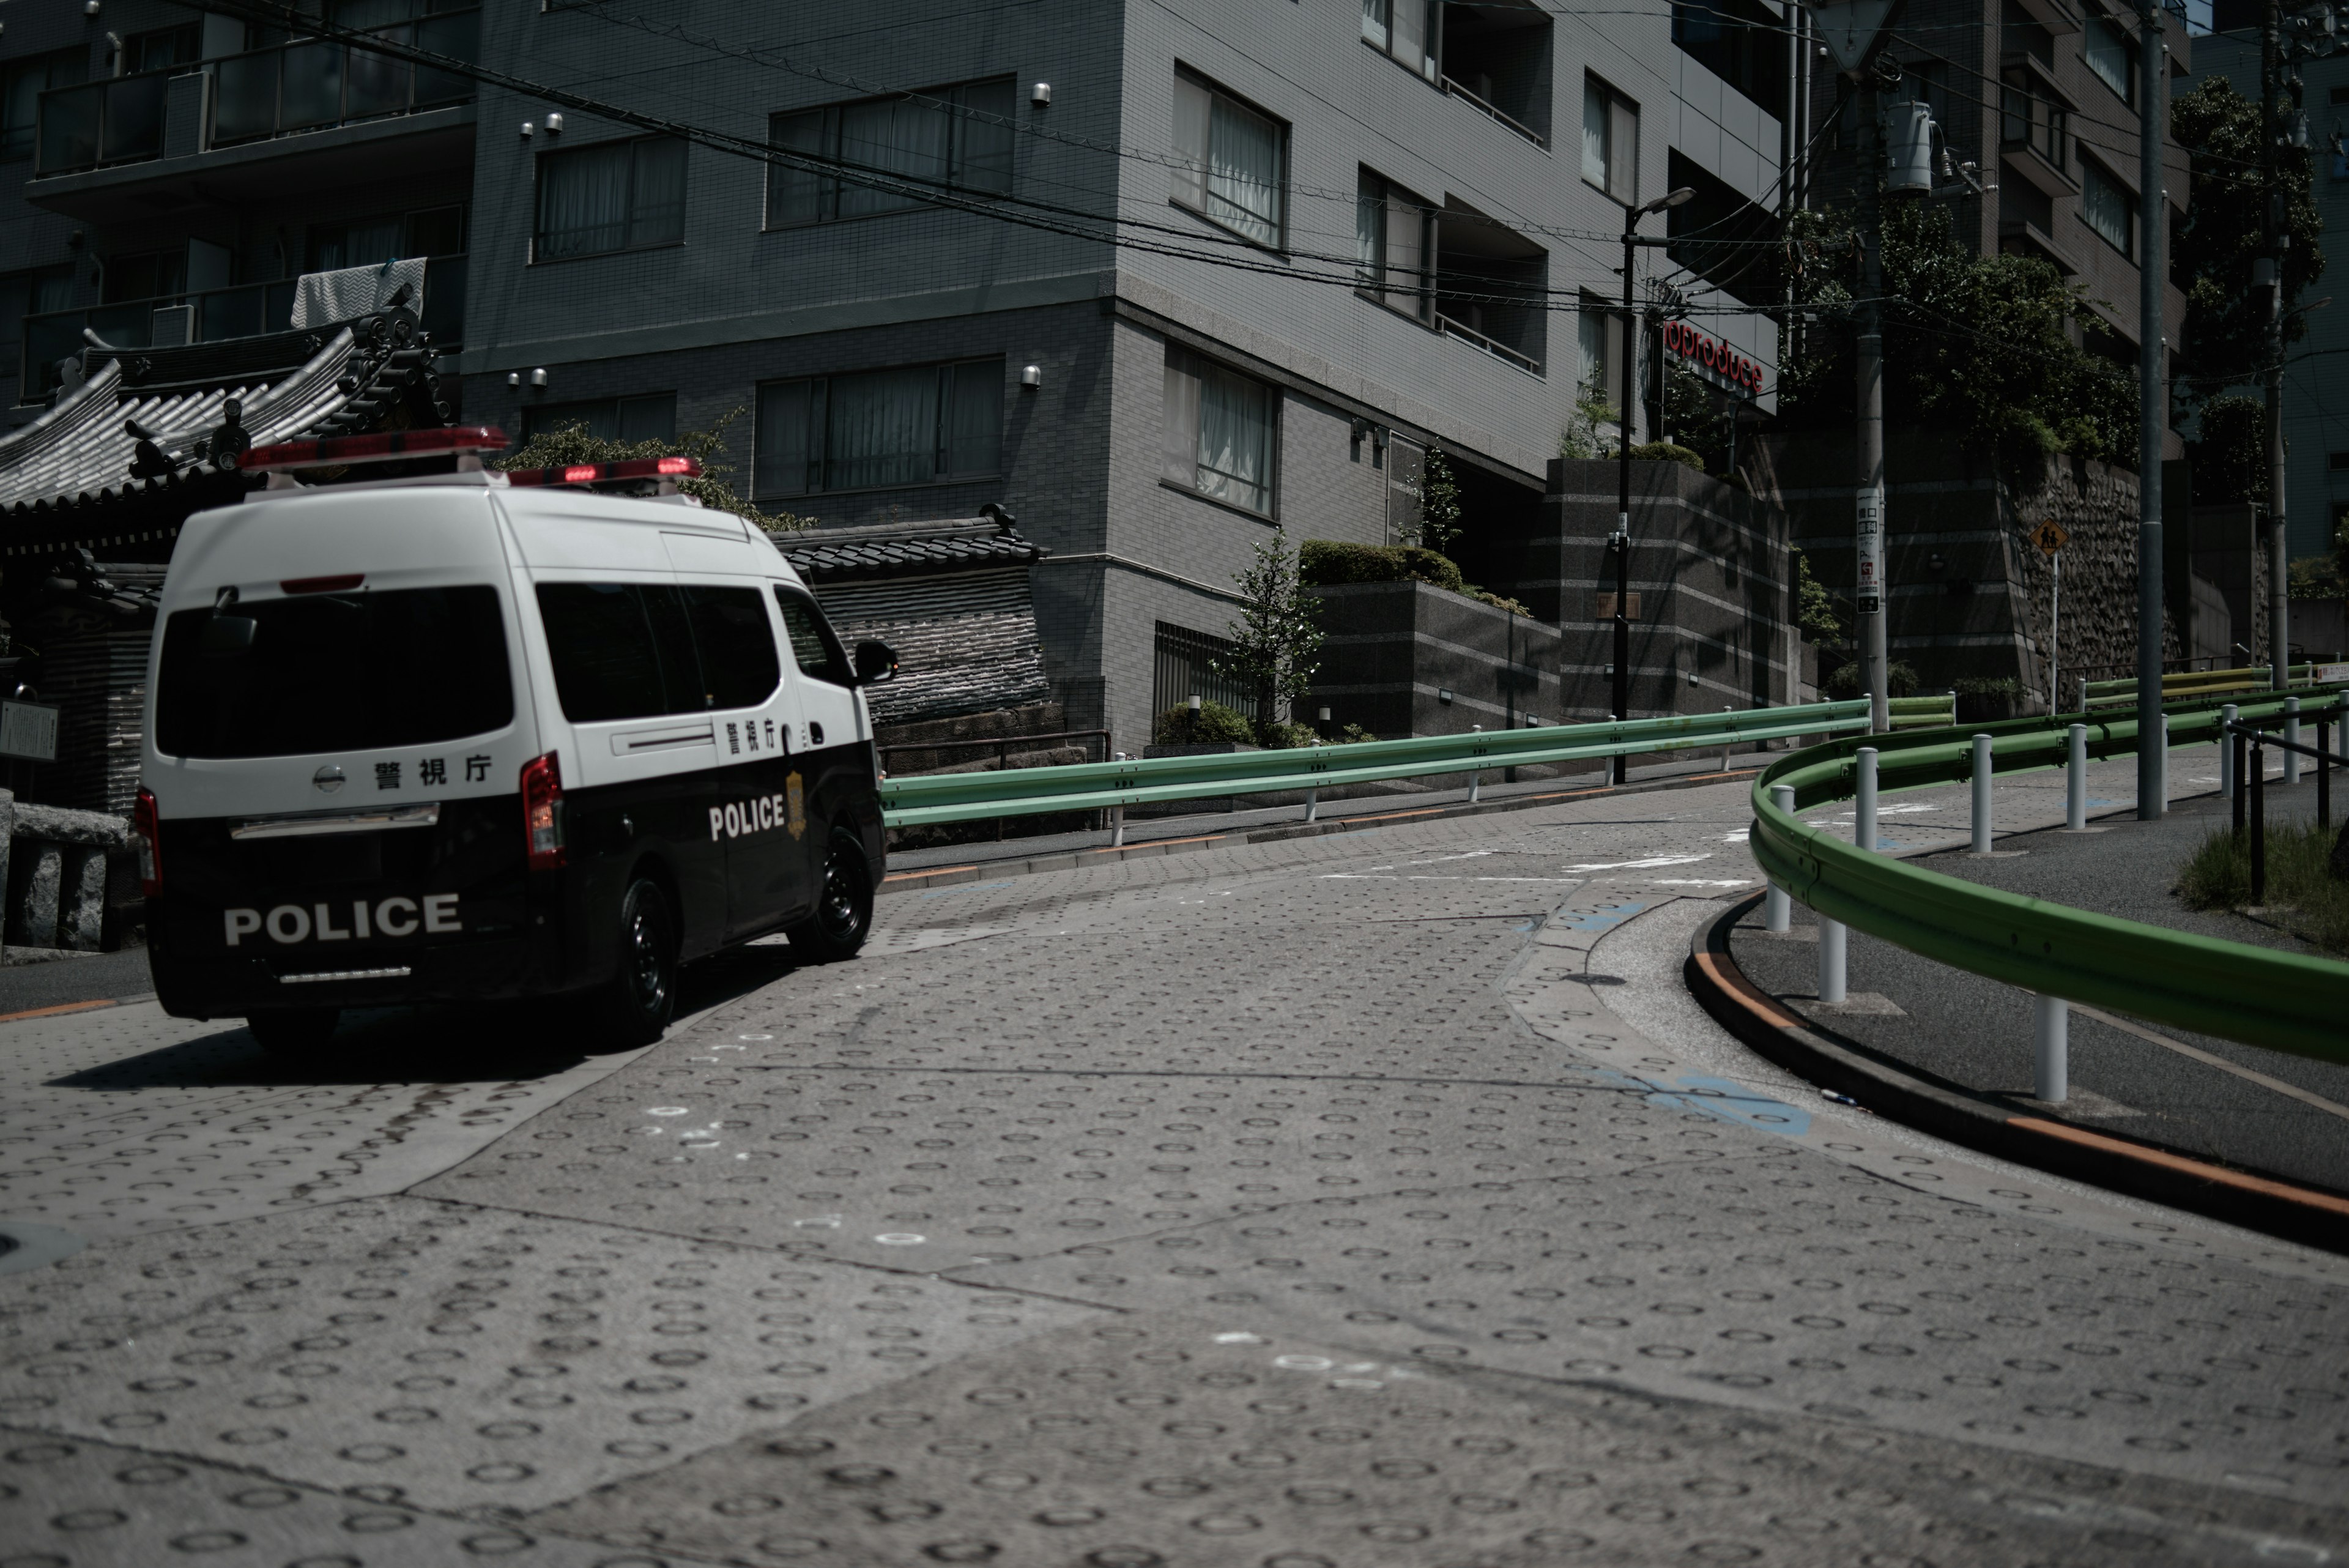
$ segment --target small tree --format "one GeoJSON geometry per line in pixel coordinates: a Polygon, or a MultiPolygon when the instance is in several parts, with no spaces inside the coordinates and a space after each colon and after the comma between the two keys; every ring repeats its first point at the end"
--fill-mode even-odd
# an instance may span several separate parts
{"type": "Polygon", "coordinates": [[[1283,529],[1277,529],[1272,538],[1255,546],[1253,564],[1236,576],[1236,585],[1245,604],[1240,618],[1226,629],[1234,649],[1211,661],[1216,674],[1253,690],[1257,700],[1256,726],[1261,742],[1279,722],[1278,706],[1305,693],[1316,671],[1323,636],[1319,625],[1319,599],[1301,581],[1283,529]]]}
{"type": "Polygon", "coordinates": [[[1604,388],[1595,379],[1583,383],[1578,393],[1574,411],[1561,435],[1559,455],[1572,459],[1591,460],[1611,456],[1614,443],[1601,431],[1617,421],[1617,412],[1604,388]]]}
{"type": "Polygon", "coordinates": [[[1423,472],[1421,516],[1417,538],[1407,542],[1448,556],[1450,544],[1460,535],[1462,510],[1458,485],[1442,447],[1432,444],[1426,451],[1423,472]]]}
{"type": "Polygon", "coordinates": [[[501,469],[523,469],[613,462],[675,455],[691,456],[701,462],[702,475],[678,480],[678,488],[710,509],[731,512],[770,533],[794,532],[812,526],[811,520],[791,514],[766,514],[734,490],[724,479],[734,472],[732,466],[711,461],[727,451],[721,434],[745,410],[738,405],[704,431],[687,431],[673,438],[657,438],[632,442],[592,436],[582,421],[535,433],[514,455],[494,465],[501,469]]]}
{"type": "Polygon", "coordinates": [[[1806,553],[1798,547],[1791,551],[1795,575],[1795,619],[1805,640],[1829,645],[1839,641],[1843,628],[1835,612],[1833,597],[1811,571],[1806,553]]]}

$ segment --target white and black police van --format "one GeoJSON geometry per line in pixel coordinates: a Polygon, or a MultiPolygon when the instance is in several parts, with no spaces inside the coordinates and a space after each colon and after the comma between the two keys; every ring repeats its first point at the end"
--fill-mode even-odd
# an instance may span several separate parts
{"type": "Polygon", "coordinates": [[[269,487],[187,521],[171,562],[150,669],[141,783],[136,810],[151,969],[160,1004],[177,1017],[244,1017],[265,1049],[303,1052],[325,1042],[344,1008],[531,998],[592,998],[585,1016],[616,1044],[657,1040],[673,1016],[679,963],[776,930],[820,961],[852,956],[865,940],[885,860],[876,755],[861,687],[895,673],[890,649],[864,641],[851,657],[792,567],[752,525],[673,492],[698,465],[685,457],[496,473],[478,455],[504,450],[503,432],[474,427],[297,441],[243,453],[269,487]],[[296,473],[372,462],[451,471],[305,486],[296,473]]]}

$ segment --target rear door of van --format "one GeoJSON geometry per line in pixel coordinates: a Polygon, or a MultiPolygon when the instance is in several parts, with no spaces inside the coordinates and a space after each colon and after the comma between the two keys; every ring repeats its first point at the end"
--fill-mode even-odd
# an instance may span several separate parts
{"type": "Polygon", "coordinates": [[[274,496],[191,518],[176,551],[153,654],[143,776],[160,817],[161,889],[150,905],[150,956],[166,1008],[214,1017],[289,1006],[371,1004],[422,997],[522,993],[548,966],[532,940],[519,803],[519,771],[535,753],[535,721],[502,535],[482,492],[453,488],[274,496]],[[240,627],[237,638],[212,633],[216,618],[240,627]]]}

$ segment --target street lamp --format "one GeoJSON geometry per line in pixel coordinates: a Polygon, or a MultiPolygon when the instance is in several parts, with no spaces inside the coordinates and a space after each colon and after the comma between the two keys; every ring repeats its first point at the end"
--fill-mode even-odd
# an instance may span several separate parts
{"type": "MultiPolygon", "coordinates": [[[[1621,400],[1619,410],[1619,523],[1608,544],[1615,557],[1615,580],[1612,700],[1614,718],[1619,722],[1629,719],[1630,632],[1628,616],[1630,587],[1629,531],[1631,419],[1634,403],[1633,379],[1638,355],[1634,310],[1634,255],[1637,245],[1669,243],[1638,236],[1635,231],[1640,219],[1684,203],[1695,195],[1694,188],[1682,187],[1639,206],[1624,202],[1621,400]]],[[[1628,756],[1618,754],[1613,761],[1613,780],[1619,785],[1628,782],[1628,756]]]]}

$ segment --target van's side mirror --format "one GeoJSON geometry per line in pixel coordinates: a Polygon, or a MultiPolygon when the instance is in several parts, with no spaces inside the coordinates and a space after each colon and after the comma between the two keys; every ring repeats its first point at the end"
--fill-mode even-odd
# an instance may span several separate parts
{"type": "Polygon", "coordinates": [[[883,642],[869,639],[857,642],[854,655],[854,672],[859,685],[879,684],[893,679],[898,670],[898,658],[894,649],[883,642]]]}

